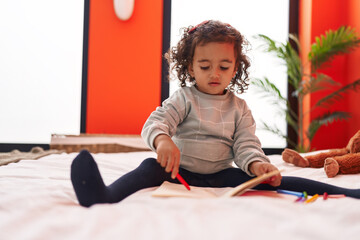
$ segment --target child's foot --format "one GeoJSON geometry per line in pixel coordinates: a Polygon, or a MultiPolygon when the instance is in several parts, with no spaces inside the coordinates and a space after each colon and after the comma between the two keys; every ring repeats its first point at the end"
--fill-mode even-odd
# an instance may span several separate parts
{"type": "Polygon", "coordinates": [[[299,154],[295,151],[287,148],[282,152],[282,159],[286,162],[293,164],[296,166],[301,167],[309,167],[309,163],[307,159],[304,158],[299,154]]]}
{"type": "Polygon", "coordinates": [[[337,161],[333,158],[327,158],[325,159],[324,168],[325,172],[329,178],[335,177],[338,174],[339,170],[339,165],[337,161]]]}
{"type": "Polygon", "coordinates": [[[71,180],[77,197],[79,202],[81,206],[89,207],[96,203],[101,203],[105,202],[106,194],[106,187],[103,181],[99,171],[96,163],[91,155],[88,151],[84,150],[79,153],[79,154],[73,161],[71,167],[71,180]]]}

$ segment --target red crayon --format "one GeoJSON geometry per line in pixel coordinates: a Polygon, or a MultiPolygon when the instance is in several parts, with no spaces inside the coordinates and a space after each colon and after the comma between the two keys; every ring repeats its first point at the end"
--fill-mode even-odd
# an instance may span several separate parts
{"type": "Polygon", "coordinates": [[[324,192],[323,196],[323,200],[327,200],[328,196],[328,193],[326,192],[324,192]]]}
{"type": "Polygon", "coordinates": [[[178,174],[177,173],[176,177],[189,191],[190,189],[190,187],[186,181],[178,174]]]}

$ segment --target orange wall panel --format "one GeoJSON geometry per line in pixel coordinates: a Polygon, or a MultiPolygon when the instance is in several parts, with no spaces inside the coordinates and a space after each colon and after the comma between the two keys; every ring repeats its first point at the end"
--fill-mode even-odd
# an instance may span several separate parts
{"type": "MultiPolygon", "coordinates": [[[[303,64],[303,71],[310,74],[311,69],[309,64],[308,57],[311,45],[311,30],[312,14],[311,7],[312,1],[302,1],[299,7],[299,15],[301,19],[302,24],[300,24],[299,29],[299,42],[302,47],[302,51],[299,52],[300,57],[303,64]]],[[[310,114],[305,114],[304,113],[302,124],[303,122],[303,129],[302,133],[300,133],[304,140],[303,144],[306,146],[310,144],[308,139],[306,136],[306,129],[308,129],[310,122],[310,114]]],[[[311,95],[306,95],[303,100],[303,108],[299,110],[305,113],[309,112],[310,107],[311,95]]]]}
{"type": "MultiPolygon", "coordinates": [[[[347,7],[343,1],[335,1],[313,0],[312,13],[313,13],[312,20],[312,37],[311,41],[314,42],[316,36],[320,36],[330,29],[336,29],[342,25],[346,25],[346,19],[347,7]]],[[[327,126],[324,126],[319,129],[312,142],[312,147],[319,149],[334,148],[346,146],[346,138],[343,133],[347,131],[346,123],[339,121],[340,122],[335,122],[327,126]]],[[[345,79],[346,69],[345,56],[339,56],[334,59],[327,68],[324,68],[320,71],[330,76],[336,81],[344,85],[346,78],[345,79]]],[[[312,94],[311,101],[312,106],[322,98],[333,91],[322,91],[312,94]]],[[[333,105],[331,110],[345,111],[349,111],[346,99],[333,105]]],[[[322,114],[327,113],[327,109],[321,109],[321,111],[315,111],[312,113],[311,120],[322,114]]]]}
{"type": "MultiPolygon", "coordinates": [[[[349,108],[352,109],[352,117],[348,124],[348,129],[347,138],[351,138],[360,128],[360,105],[359,107],[360,99],[360,91],[358,92],[351,92],[348,97],[349,108]]],[[[360,60],[360,47],[359,47],[349,54],[348,60],[347,71],[348,72],[347,77],[347,82],[349,83],[354,81],[360,79],[360,70],[359,66],[360,60]]],[[[349,25],[355,28],[358,35],[360,36],[360,0],[349,0],[349,4],[348,9],[349,9],[348,18],[349,25]]]]}
{"type": "MultiPolygon", "coordinates": [[[[315,37],[325,33],[329,29],[336,29],[343,25],[347,25],[356,28],[358,33],[360,28],[359,23],[360,0],[342,1],[312,0],[310,5],[306,11],[312,12],[310,29],[311,27],[311,42],[315,42],[315,37]]],[[[349,139],[356,131],[360,129],[360,109],[355,101],[359,102],[360,98],[359,93],[351,93],[345,96],[343,100],[333,105],[331,110],[346,111],[350,113],[353,117],[348,121],[341,121],[333,123],[328,126],[321,127],[315,136],[312,142],[312,148],[319,149],[338,148],[345,147],[349,139]]],[[[330,66],[320,71],[329,75],[343,86],[360,78],[360,69],[357,67],[360,59],[360,50],[356,48],[356,51],[349,54],[336,57],[330,64],[330,66]]],[[[311,95],[311,107],[320,99],[330,93],[330,92],[318,92],[311,95]]],[[[328,110],[326,110],[312,112],[311,119],[315,118],[320,114],[328,110]]],[[[309,23],[304,19],[300,19],[300,28],[309,23]]]]}
{"type": "Polygon", "coordinates": [[[136,0],[133,15],[128,21],[122,21],[116,17],[113,6],[113,1],[94,0],[90,1],[89,36],[88,65],[88,80],[86,133],[134,134],[139,134],[143,124],[149,115],[160,103],[161,84],[162,32],[163,0],[148,1],[144,0],[136,0]]]}

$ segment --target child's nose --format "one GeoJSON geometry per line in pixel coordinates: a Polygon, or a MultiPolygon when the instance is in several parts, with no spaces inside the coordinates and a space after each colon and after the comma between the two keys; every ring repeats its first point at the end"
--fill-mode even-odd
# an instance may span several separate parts
{"type": "Polygon", "coordinates": [[[212,72],[212,73],[211,77],[214,78],[219,78],[220,74],[220,70],[216,69],[215,68],[212,72]]]}

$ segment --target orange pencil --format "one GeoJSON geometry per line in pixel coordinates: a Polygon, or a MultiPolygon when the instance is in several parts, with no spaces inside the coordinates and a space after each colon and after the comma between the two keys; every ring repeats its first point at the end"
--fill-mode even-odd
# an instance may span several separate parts
{"type": "Polygon", "coordinates": [[[319,196],[320,195],[316,194],[314,196],[304,202],[307,203],[314,202],[319,196]]]}

